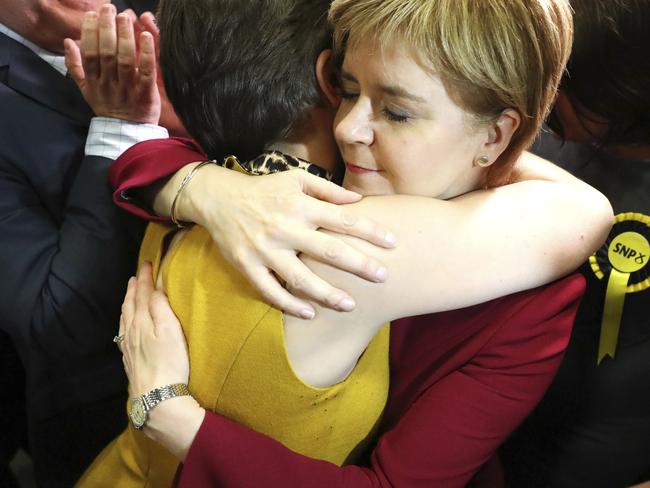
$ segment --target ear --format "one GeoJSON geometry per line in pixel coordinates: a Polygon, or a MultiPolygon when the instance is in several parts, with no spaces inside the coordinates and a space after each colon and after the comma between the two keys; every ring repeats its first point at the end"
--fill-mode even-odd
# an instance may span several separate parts
{"type": "Polygon", "coordinates": [[[519,112],[513,109],[505,109],[499,116],[495,122],[493,122],[488,126],[486,139],[481,148],[481,153],[476,156],[479,157],[486,156],[491,164],[494,163],[506,149],[510,143],[513,136],[521,124],[521,116],[519,112]]]}
{"type": "Polygon", "coordinates": [[[341,99],[339,93],[338,78],[333,59],[333,52],[330,48],[321,52],[316,61],[316,76],[325,101],[329,102],[335,109],[340,105],[341,99]]]}

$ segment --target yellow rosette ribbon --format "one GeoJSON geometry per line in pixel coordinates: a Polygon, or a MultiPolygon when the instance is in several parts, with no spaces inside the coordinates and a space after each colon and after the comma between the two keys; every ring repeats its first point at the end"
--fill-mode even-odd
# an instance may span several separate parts
{"type": "Polygon", "coordinates": [[[616,216],[614,225],[606,242],[590,259],[591,268],[599,280],[608,276],[604,307],[602,318],[597,361],[599,365],[606,356],[615,357],[616,350],[626,294],[642,291],[650,287],[650,267],[648,263],[650,259],[650,217],[639,213],[624,213],[616,216]]]}

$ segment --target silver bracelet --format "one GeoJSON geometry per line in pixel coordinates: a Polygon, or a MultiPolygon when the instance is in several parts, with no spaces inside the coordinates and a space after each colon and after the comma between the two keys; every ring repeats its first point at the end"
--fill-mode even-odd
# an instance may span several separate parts
{"type": "Polygon", "coordinates": [[[183,190],[188,184],[192,179],[199,169],[208,164],[216,164],[216,161],[212,160],[207,160],[200,163],[193,168],[183,179],[180,184],[171,206],[170,215],[171,221],[179,228],[183,228],[187,226],[182,223],[177,219],[176,212],[176,207],[180,196],[183,190]]]}

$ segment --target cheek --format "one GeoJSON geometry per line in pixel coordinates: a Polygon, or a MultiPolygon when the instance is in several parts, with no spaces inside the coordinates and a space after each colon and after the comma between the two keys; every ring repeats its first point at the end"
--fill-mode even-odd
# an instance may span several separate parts
{"type": "Polygon", "coordinates": [[[391,158],[395,165],[405,170],[408,169],[409,175],[417,175],[421,176],[431,172],[436,165],[435,162],[438,161],[448,153],[446,145],[430,134],[421,134],[417,136],[406,138],[396,141],[391,152],[391,158]]]}
{"type": "Polygon", "coordinates": [[[390,148],[383,148],[380,154],[375,155],[385,162],[384,166],[390,176],[394,188],[397,193],[412,194],[421,194],[419,188],[426,184],[428,177],[432,172],[432,157],[427,158],[425,153],[420,146],[418,147],[405,141],[395,142],[390,148]]]}
{"type": "Polygon", "coordinates": [[[472,167],[472,159],[467,148],[467,140],[457,139],[450,137],[418,144],[404,145],[402,152],[404,159],[400,166],[402,173],[401,180],[408,181],[409,185],[419,188],[418,194],[428,196],[436,196],[446,191],[448,186],[453,184],[463,172],[472,167]]]}
{"type": "Polygon", "coordinates": [[[439,153],[436,148],[438,145],[435,141],[431,141],[432,136],[431,132],[416,130],[412,128],[404,128],[403,130],[390,133],[384,132],[380,133],[376,136],[375,157],[382,162],[386,169],[398,179],[413,181],[414,175],[423,174],[422,167],[429,165],[431,160],[439,153]]]}

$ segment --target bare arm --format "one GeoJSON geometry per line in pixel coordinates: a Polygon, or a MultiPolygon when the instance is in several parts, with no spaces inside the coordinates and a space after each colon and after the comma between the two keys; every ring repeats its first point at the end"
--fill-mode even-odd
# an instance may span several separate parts
{"type": "Polygon", "coordinates": [[[401,317],[460,308],[547,283],[571,272],[602,244],[613,222],[611,206],[602,194],[554,165],[532,155],[526,155],[518,168],[516,177],[522,181],[495,189],[474,192],[448,201],[403,196],[373,197],[347,206],[351,212],[358,212],[394,230],[400,245],[391,250],[372,249],[359,241],[345,237],[340,238],[388,266],[388,280],[382,284],[364,283],[347,274],[337,272],[309,257],[301,257],[314,272],[331,283],[348,291],[357,301],[358,323],[379,323],[401,317]]]}
{"type": "MultiPolygon", "coordinates": [[[[370,197],[356,203],[340,206],[338,222],[363,223],[369,236],[379,228],[391,229],[400,244],[394,249],[382,249],[341,233],[321,229],[319,233],[338,238],[308,248],[304,233],[296,232],[289,246],[303,252],[301,259],[315,275],[334,290],[344,290],[358,303],[354,312],[361,319],[357,323],[380,323],[394,318],[459,308],[548,283],[576,269],[604,240],[612,223],[612,209],[602,194],[553,164],[526,152],[517,164],[513,176],[515,183],[500,188],[473,192],[450,201],[408,196],[370,197]],[[382,263],[388,269],[388,282],[381,284],[365,281],[330,265],[338,260],[348,260],[360,269],[376,269],[372,263],[382,263]],[[380,227],[364,224],[375,221],[380,227]]],[[[268,208],[267,198],[281,208],[293,208],[300,216],[304,208],[290,191],[268,184],[270,177],[247,177],[237,174],[231,177],[249,179],[241,187],[214,174],[198,179],[185,197],[182,218],[194,220],[208,228],[214,238],[236,235],[223,226],[235,226],[243,214],[249,213],[248,222],[265,213],[259,209],[268,208]],[[259,181],[261,187],[245,186],[259,181]]],[[[287,286],[296,296],[315,296],[304,271],[291,271],[285,275],[287,286]]],[[[291,228],[294,223],[275,216],[281,221],[262,221],[262,232],[250,236],[250,248],[264,247],[258,239],[271,227],[291,228]]],[[[315,205],[310,211],[313,216],[325,211],[315,205]]],[[[231,243],[222,243],[221,248],[237,248],[231,243]]],[[[316,303],[312,303],[319,313],[327,312],[316,303]]],[[[227,172],[221,168],[208,168],[212,171],[227,172]]]]}
{"type": "MultiPolygon", "coordinates": [[[[265,299],[291,313],[303,305],[294,296],[313,298],[334,308],[346,294],[358,301],[374,303],[375,298],[409,289],[408,304],[392,298],[389,302],[396,307],[386,318],[457,308],[549,282],[577,268],[602,241],[611,223],[611,209],[604,197],[560,168],[527,152],[518,163],[514,175],[515,183],[495,190],[475,192],[448,202],[424,198],[402,196],[368,198],[359,203],[341,206],[335,212],[322,201],[306,207],[300,189],[272,184],[271,177],[248,177],[209,167],[189,187],[179,202],[180,218],[198,222],[208,229],[224,254],[233,253],[230,259],[263,291],[266,287],[265,299]],[[335,226],[377,242],[383,228],[394,230],[400,244],[395,251],[376,249],[350,237],[344,238],[335,226]],[[338,273],[324,264],[332,265],[368,277],[382,268],[379,263],[387,266],[392,284],[379,288],[372,282],[363,282],[346,273],[338,273]],[[291,299],[278,300],[279,286],[259,259],[250,264],[250,254],[259,252],[272,269],[284,269],[281,275],[294,295],[291,299]],[[333,232],[320,231],[321,235],[338,239],[318,240],[315,232],[307,233],[304,225],[326,228],[333,232]],[[301,252],[307,269],[295,265],[294,249],[301,252]],[[271,243],[281,239],[283,250],[271,243]],[[267,212],[273,204],[276,212],[267,212]]],[[[172,195],[190,166],[176,174],[156,197],[157,211],[170,207],[172,195]]],[[[299,173],[292,172],[274,177],[293,178],[299,173]]],[[[367,307],[382,312],[381,308],[367,307]]]]}

